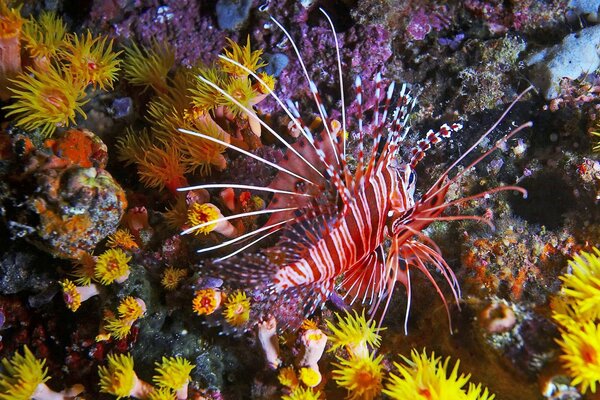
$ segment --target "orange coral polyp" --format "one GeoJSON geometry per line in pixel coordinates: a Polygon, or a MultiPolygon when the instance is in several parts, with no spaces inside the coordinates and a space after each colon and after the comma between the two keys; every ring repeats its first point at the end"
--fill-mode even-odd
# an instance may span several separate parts
{"type": "Polygon", "coordinates": [[[198,315],[209,315],[213,313],[219,306],[221,302],[222,297],[221,292],[212,288],[203,289],[196,291],[192,306],[194,312],[198,315]]]}
{"type": "Polygon", "coordinates": [[[23,23],[24,22],[20,14],[20,9],[10,8],[3,2],[0,6],[0,39],[18,36],[20,34],[23,23]]]}

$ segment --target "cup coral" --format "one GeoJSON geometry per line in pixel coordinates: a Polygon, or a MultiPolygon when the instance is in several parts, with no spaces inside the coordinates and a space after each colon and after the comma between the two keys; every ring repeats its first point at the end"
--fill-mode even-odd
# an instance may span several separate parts
{"type": "Polygon", "coordinates": [[[133,359],[130,354],[125,355],[121,354],[109,354],[107,357],[108,362],[106,366],[100,366],[98,371],[100,379],[100,392],[107,393],[118,397],[117,399],[130,396],[138,399],[146,399],[153,390],[152,386],[138,378],[134,370],[134,364],[133,359]]]}
{"type": "Polygon", "coordinates": [[[33,61],[36,69],[42,71],[47,70],[53,57],[55,57],[58,51],[64,44],[64,40],[66,33],[66,26],[61,18],[54,13],[50,12],[42,12],[37,20],[31,19],[27,21],[23,28],[23,36],[25,47],[33,61]]]}
{"type": "Polygon", "coordinates": [[[559,277],[563,282],[559,296],[552,301],[553,319],[560,325],[561,337],[557,342],[562,350],[560,360],[572,379],[571,385],[579,385],[583,394],[589,389],[595,394],[596,386],[600,381],[600,276],[600,250],[594,247],[591,252],[581,252],[568,262],[572,271],[559,277]]]}
{"type": "Polygon", "coordinates": [[[207,288],[196,291],[195,296],[192,303],[193,311],[198,315],[209,315],[213,313],[221,305],[222,299],[222,294],[219,290],[212,288],[207,288]]]}
{"type": "Polygon", "coordinates": [[[559,277],[563,281],[562,292],[569,300],[575,309],[581,320],[596,319],[600,318],[600,250],[594,247],[591,252],[582,252],[569,261],[571,272],[559,277]]]}
{"type": "Polygon", "coordinates": [[[156,363],[156,375],[153,376],[153,382],[161,388],[167,388],[176,392],[176,398],[184,400],[188,398],[187,393],[188,384],[190,380],[190,373],[195,366],[193,365],[187,360],[181,357],[163,357],[161,363],[156,363]]]}
{"type": "Polygon", "coordinates": [[[165,289],[170,290],[175,290],[183,278],[187,275],[187,270],[168,266],[164,271],[161,278],[161,284],[165,289]]]}
{"type": "Polygon", "coordinates": [[[168,73],[175,63],[175,54],[172,48],[165,43],[159,43],[154,41],[149,49],[140,47],[135,43],[125,49],[124,68],[125,78],[134,85],[152,87],[158,93],[164,93],[168,91],[167,78],[168,73]]]}
{"type": "Polygon", "coordinates": [[[355,310],[353,315],[347,312],[345,317],[336,313],[337,324],[326,321],[328,328],[331,332],[328,339],[332,342],[332,346],[329,351],[334,351],[341,347],[345,347],[349,354],[353,355],[360,358],[366,357],[369,353],[368,345],[375,349],[379,346],[381,338],[379,332],[386,328],[377,328],[374,320],[367,321],[363,311],[360,316],[355,310]]]}
{"type": "Polygon", "coordinates": [[[333,372],[333,378],[339,386],[348,390],[348,399],[355,400],[361,399],[370,400],[378,396],[382,389],[383,369],[382,362],[383,358],[382,354],[376,357],[374,354],[369,354],[365,357],[355,357],[353,356],[348,359],[338,357],[339,363],[333,363],[337,367],[333,372]]]}
{"type": "Polygon", "coordinates": [[[600,381],[600,325],[593,322],[586,323],[563,332],[561,338],[557,341],[563,352],[559,358],[563,364],[572,378],[571,385],[581,385],[581,389],[584,394],[589,388],[593,394],[596,392],[596,386],[600,381]]]}
{"type": "Polygon", "coordinates": [[[129,251],[140,248],[131,234],[127,229],[119,229],[110,235],[107,242],[107,246],[111,248],[120,248],[124,250],[129,251]]]}
{"type": "Polygon", "coordinates": [[[15,124],[28,130],[40,129],[43,134],[50,136],[57,127],[62,127],[75,122],[76,114],[86,117],[81,107],[85,104],[85,86],[74,78],[71,72],[67,70],[59,71],[58,67],[52,66],[47,70],[42,72],[33,70],[28,73],[21,73],[12,83],[9,87],[15,102],[3,108],[9,112],[5,115],[15,117],[15,124]]]}
{"type": "Polygon", "coordinates": [[[78,310],[82,302],[83,302],[94,296],[99,294],[98,287],[94,284],[91,283],[87,285],[83,286],[76,286],[71,280],[65,279],[59,282],[62,287],[63,291],[63,297],[66,304],[69,309],[74,312],[78,310]]]}
{"type": "Polygon", "coordinates": [[[227,322],[234,327],[240,327],[244,325],[249,321],[250,315],[250,301],[247,297],[245,292],[238,290],[228,295],[225,301],[223,314],[227,322]]]}
{"type": "Polygon", "coordinates": [[[117,319],[111,312],[105,319],[104,329],[113,337],[119,340],[124,339],[129,334],[134,323],[140,318],[141,318],[146,311],[146,307],[145,303],[142,299],[129,296],[121,300],[117,310],[119,315],[117,319]]]}
{"type": "Polygon", "coordinates": [[[104,285],[108,285],[115,281],[121,283],[126,280],[129,275],[129,267],[128,263],[132,258],[120,249],[116,249],[109,249],[97,257],[95,268],[95,278],[100,281],[104,285]]]}
{"type": "Polygon", "coordinates": [[[66,62],[74,78],[86,84],[91,84],[94,88],[98,87],[104,91],[108,88],[112,89],[115,80],[119,69],[118,67],[120,62],[117,58],[121,52],[114,52],[112,49],[112,40],[107,43],[107,37],[99,37],[93,38],[89,30],[86,35],[69,35],[69,38],[60,53],[61,58],[66,62]]]}
{"type": "Polygon", "coordinates": [[[299,387],[293,390],[292,390],[290,394],[284,395],[280,398],[283,400],[319,400],[321,397],[321,392],[319,391],[314,392],[312,389],[308,388],[299,387]]]}
{"type": "Polygon", "coordinates": [[[470,375],[459,374],[458,370],[460,361],[456,362],[452,370],[448,375],[450,356],[443,363],[440,356],[436,358],[433,352],[429,357],[424,349],[421,354],[413,348],[410,359],[402,356],[403,364],[393,362],[399,374],[390,373],[389,380],[383,392],[391,398],[401,400],[405,399],[426,400],[493,400],[495,395],[489,393],[487,389],[482,389],[480,385],[476,386],[472,384],[465,390],[465,385],[469,382],[470,375]]]}
{"type": "Polygon", "coordinates": [[[27,346],[25,346],[22,354],[16,353],[10,360],[6,359],[2,359],[3,372],[0,376],[0,400],[58,400],[72,398],[80,394],[84,389],[82,385],[76,385],[62,392],[58,393],[51,390],[45,383],[51,378],[47,376],[47,368],[44,367],[45,360],[38,360],[31,352],[27,346]]]}
{"type": "Polygon", "coordinates": [[[223,216],[218,207],[210,203],[202,203],[195,202],[188,208],[188,224],[192,226],[182,233],[189,233],[193,231],[197,234],[201,233],[206,234],[214,231],[223,235],[229,238],[234,237],[237,233],[237,229],[227,220],[223,216]]]}

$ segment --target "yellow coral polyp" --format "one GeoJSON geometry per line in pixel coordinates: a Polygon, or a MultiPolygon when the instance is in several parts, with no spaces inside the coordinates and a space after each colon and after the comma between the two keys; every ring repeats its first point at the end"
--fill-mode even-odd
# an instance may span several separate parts
{"type": "Polygon", "coordinates": [[[28,130],[41,129],[42,133],[48,136],[52,134],[57,127],[63,127],[75,122],[76,114],[86,118],[81,106],[88,101],[83,100],[85,94],[83,85],[76,80],[69,71],[60,72],[54,67],[50,67],[47,71],[39,72],[31,69],[29,73],[21,73],[15,80],[11,80],[12,84],[9,89],[13,94],[14,103],[3,108],[8,111],[7,116],[12,116],[16,125],[28,130]]]}
{"type": "Polygon", "coordinates": [[[128,321],[134,321],[142,317],[146,310],[145,303],[141,299],[130,296],[126,296],[120,303],[117,310],[121,319],[128,321]]]}
{"type": "Polygon", "coordinates": [[[81,296],[77,289],[76,285],[71,281],[66,279],[59,282],[63,290],[63,296],[66,306],[72,311],[77,311],[81,304],[81,296]]]}
{"type": "Polygon", "coordinates": [[[296,387],[298,388],[292,390],[291,394],[283,395],[281,399],[284,400],[319,400],[321,397],[321,392],[319,391],[314,392],[311,388],[296,387]]]}
{"type": "Polygon", "coordinates": [[[483,400],[492,400],[496,397],[485,389],[481,392],[481,386],[470,385],[466,391],[464,387],[469,380],[470,375],[458,374],[460,360],[456,362],[452,371],[448,374],[450,356],[442,363],[441,357],[436,357],[434,352],[429,357],[424,349],[421,355],[417,350],[412,349],[410,359],[402,356],[403,364],[394,362],[398,375],[390,373],[389,380],[382,392],[393,399],[437,400],[454,399],[483,400]]]}
{"type": "Polygon", "coordinates": [[[314,387],[318,385],[321,381],[321,374],[313,368],[306,367],[302,367],[299,372],[299,378],[302,383],[308,387],[314,387]]]}
{"type": "Polygon", "coordinates": [[[119,247],[125,250],[131,250],[139,248],[133,237],[127,229],[118,229],[114,233],[110,235],[107,244],[108,247],[113,248],[119,247]]]}
{"type": "Polygon", "coordinates": [[[172,47],[164,43],[153,42],[149,48],[140,47],[136,43],[125,49],[124,69],[125,77],[131,84],[140,86],[151,87],[158,93],[168,93],[167,75],[175,63],[175,54],[172,47]]]}
{"type": "MultiPolygon", "coordinates": [[[[224,55],[246,67],[251,71],[256,72],[260,68],[266,65],[266,63],[262,61],[260,57],[262,54],[262,49],[251,51],[250,38],[249,35],[245,46],[241,46],[228,38],[228,42],[231,47],[230,49],[225,49],[224,55]]],[[[222,70],[233,75],[243,77],[247,77],[248,73],[243,69],[225,60],[220,59],[219,62],[222,70]]]]}
{"type": "Polygon", "coordinates": [[[153,390],[148,395],[148,400],[177,400],[177,397],[175,393],[171,390],[167,388],[153,388],[153,390]]]}
{"type": "Polygon", "coordinates": [[[34,393],[39,386],[51,378],[47,376],[47,368],[44,367],[45,360],[38,360],[31,352],[27,346],[25,346],[22,354],[17,353],[10,359],[2,359],[2,364],[4,372],[0,374],[0,399],[5,400],[24,400],[32,398],[34,393]]]}
{"type": "Polygon", "coordinates": [[[99,366],[100,388],[101,392],[117,396],[117,399],[129,396],[136,383],[137,377],[134,371],[134,364],[133,359],[129,354],[125,355],[118,355],[110,354],[107,356],[108,362],[107,366],[99,366]]]}
{"type": "Polygon", "coordinates": [[[571,385],[580,385],[583,393],[590,389],[592,393],[596,393],[596,386],[600,381],[600,325],[593,322],[589,322],[573,327],[562,333],[561,338],[557,341],[564,353],[559,357],[572,379],[571,385]]]}
{"type": "Polygon", "coordinates": [[[187,271],[185,269],[181,269],[172,267],[167,267],[163,273],[161,280],[161,284],[164,288],[168,290],[175,290],[183,278],[187,275],[187,271]]]}
{"type": "MultiPolygon", "coordinates": [[[[224,88],[224,89],[230,96],[247,109],[249,109],[257,102],[254,101],[258,94],[253,88],[249,79],[245,78],[231,78],[224,88]]],[[[218,104],[227,107],[235,115],[246,116],[247,112],[233,101],[225,96],[221,96],[218,100],[218,104]]]]}
{"type": "Polygon", "coordinates": [[[192,104],[198,109],[205,112],[212,110],[217,107],[222,100],[220,100],[223,95],[212,86],[208,84],[199,77],[201,77],[211,82],[219,87],[223,87],[227,76],[220,70],[213,67],[211,68],[199,68],[197,72],[195,85],[189,90],[192,98],[192,104]]]}
{"type": "Polygon", "coordinates": [[[91,84],[94,88],[99,87],[103,90],[108,88],[112,89],[113,83],[117,76],[120,61],[117,58],[120,53],[112,51],[112,40],[107,42],[107,37],[99,37],[93,38],[89,31],[81,36],[75,35],[70,35],[69,39],[66,43],[64,49],[61,53],[62,58],[67,61],[74,77],[86,84],[91,84]]]}
{"type": "Polygon", "coordinates": [[[105,319],[104,328],[109,334],[109,337],[113,337],[118,340],[121,340],[127,337],[131,331],[131,328],[134,321],[118,318],[111,317],[105,319]]]}
{"type": "Polygon", "coordinates": [[[594,247],[591,252],[582,252],[569,261],[572,272],[559,277],[563,282],[562,289],[562,293],[568,297],[568,301],[573,307],[579,321],[591,320],[600,318],[600,250],[594,247]]]}
{"type": "Polygon", "coordinates": [[[337,368],[333,372],[333,378],[339,386],[348,390],[348,399],[355,400],[361,399],[370,400],[378,396],[382,389],[383,369],[382,363],[383,357],[382,355],[376,357],[369,353],[366,357],[352,357],[349,359],[337,358],[341,362],[334,364],[337,368]]]}
{"type": "Polygon", "coordinates": [[[109,285],[116,280],[125,280],[129,273],[129,267],[128,263],[132,258],[129,256],[120,249],[108,249],[97,258],[95,269],[95,278],[105,285],[109,285]]]}
{"type": "MultiPolygon", "coordinates": [[[[200,203],[193,203],[188,210],[188,223],[192,226],[199,226],[215,220],[219,218],[221,214],[219,209],[214,205],[210,203],[198,204],[200,203]]],[[[217,223],[211,223],[194,230],[195,234],[203,233],[204,234],[208,234],[217,227],[217,223]]]]}
{"type": "Polygon", "coordinates": [[[293,367],[285,367],[281,369],[278,375],[278,380],[280,384],[291,389],[295,389],[299,384],[298,378],[295,371],[293,367]]]}
{"type": "Polygon", "coordinates": [[[161,388],[168,388],[176,391],[181,389],[189,383],[191,370],[196,367],[187,360],[181,357],[163,357],[161,363],[156,363],[156,368],[155,370],[157,374],[153,376],[153,382],[161,388]]]}
{"type": "Polygon", "coordinates": [[[71,274],[75,278],[74,282],[82,286],[86,286],[91,284],[92,280],[95,276],[95,267],[96,261],[94,257],[88,253],[84,253],[84,255],[74,262],[75,266],[71,274]]]}
{"type": "Polygon", "coordinates": [[[245,292],[238,290],[228,296],[225,302],[223,314],[227,322],[231,325],[237,327],[241,326],[248,322],[250,315],[250,301],[247,297],[245,292]]]}
{"type": "Polygon", "coordinates": [[[42,12],[36,22],[33,18],[25,24],[23,31],[23,37],[25,41],[25,46],[32,58],[37,59],[41,62],[49,63],[51,58],[55,56],[57,52],[64,44],[64,40],[66,33],[66,26],[61,18],[52,12],[42,12]]]}
{"type": "Polygon", "coordinates": [[[221,293],[215,289],[211,288],[207,288],[196,291],[195,296],[193,300],[193,311],[198,315],[210,315],[217,309],[220,304],[221,298],[221,293]]]}
{"type": "Polygon", "coordinates": [[[334,351],[341,347],[345,347],[350,354],[362,357],[368,353],[367,345],[376,348],[379,346],[381,338],[379,332],[386,328],[377,328],[374,320],[367,321],[363,310],[360,316],[355,310],[354,314],[346,313],[345,317],[337,313],[335,314],[337,319],[337,324],[326,321],[328,328],[332,334],[327,337],[332,342],[332,346],[329,351],[334,351]]]}
{"type": "Polygon", "coordinates": [[[21,16],[19,8],[9,8],[3,0],[0,4],[0,38],[11,38],[19,35],[24,22],[21,16]]]}

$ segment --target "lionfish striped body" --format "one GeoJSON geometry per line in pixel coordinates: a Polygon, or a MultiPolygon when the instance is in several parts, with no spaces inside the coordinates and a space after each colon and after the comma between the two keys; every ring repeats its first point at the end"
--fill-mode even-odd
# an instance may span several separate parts
{"type": "MultiPolygon", "coordinates": [[[[449,179],[449,172],[477,147],[507,113],[446,171],[420,199],[415,200],[415,167],[428,149],[461,128],[461,124],[443,125],[438,132],[429,131],[412,149],[410,160],[397,166],[402,144],[407,134],[406,121],[415,102],[403,86],[393,107],[394,83],[383,90],[381,79],[377,76],[375,96],[378,104],[372,119],[373,145],[368,155],[365,149],[365,133],[362,111],[362,85],[358,77],[355,84],[359,114],[357,122],[357,166],[352,172],[346,162],[346,123],[339,51],[337,44],[342,112],[342,124],[328,117],[315,85],[309,78],[301,57],[289,33],[273,19],[288,37],[297,54],[307,79],[323,125],[323,131],[316,135],[304,124],[295,105],[288,101],[287,106],[271,91],[272,95],[291,119],[302,136],[295,144],[290,144],[248,109],[247,114],[271,133],[289,149],[281,164],[274,164],[227,143],[220,143],[277,168],[279,172],[269,187],[251,189],[275,193],[266,211],[272,214],[263,228],[198,252],[209,251],[245,241],[249,243],[218,260],[223,278],[265,288],[274,300],[294,300],[303,306],[305,315],[310,314],[338,289],[353,304],[357,299],[370,305],[370,311],[373,315],[386,300],[380,319],[385,315],[395,284],[400,283],[405,286],[410,301],[411,288],[410,277],[411,270],[420,270],[432,283],[448,309],[445,298],[428,267],[434,267],[448,283],[456,300],[460,298],[460,290],[452,269],[447,265],[435,243],[422,232],[432,221],[466,219],[490,222],[479,216],[441,216],[447,207],[503,190],[525,191],[518,187],[506,186],[450,202],[444,201],[449,187],[471,168],[498,148],[498,144],[478,158],[463,171],[449,179]],[[282,233],[277,245],[260,253],[240,256],[235,255],[277,232],[282,233]]],[[[181,130],[186,133],[214,141],[218,140],[201,133],[181,130]]],[[[223,187],[227,184],[188,187],[180,190],[223,187]]],[[[240,64],[221,55],[224,60],[245,68],[240,64]]],[[[246,69],[259,82],[267,87],[257,75],[246,69]]],[[[507,139],[519,131],[523,125],[502,139],[507,139]]],[[[224,95],[229,96],[217,86],[207,81],[224,95]]],[[[254,214],[245,212],[238,217],[254,214]]]]}

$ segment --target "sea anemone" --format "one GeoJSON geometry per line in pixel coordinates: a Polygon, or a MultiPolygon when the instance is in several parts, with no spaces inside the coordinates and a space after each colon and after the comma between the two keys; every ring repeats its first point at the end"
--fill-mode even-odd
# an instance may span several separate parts
{"type": "Polygon", "coordinates": [[[424,349],[421,355],[415,348],[411,352],[411,359],[401,356],[404,362],[403,364],[393,363],[400,375],[390,373],[389,380],[383,392],[393,399],[438,400],[452,399],[485,400],[493,400],[495,396],[488,393],[486,388],[482,394],[480,386],[470,385],[466,392],[464,388],[471,375],[458,374],[459,362],[458,360],[448,376],[449,356],[443,363],[440,356],[436,358],[434,353],[429,357],[424,349]]]}
{"type": "Polygon", "coordinates": [[[150,48],[143,48],[134,43],[129,47],[125,49],[124,69],[125,77],[131,84],[139,86],[152,87],[158,93],[164,93],[168,92],[167,75],[175,63],[175,54],[173,48],[165,43],[160,43],[153,41],[150,48]]]}
{"type": "Polygon", "coordinates": [[[212,288],[207,288],[196,291],[195,296],[193,300],[193,311],[198,315],[209,315],[213,313],[220,305],[222,300],[222,294],[219,290],[212,288]]]}
{"type": "Polygon", "coordinates": [[[82,302],[87,300],[92,297],[99,294],[98,288],[95,284],[91,284],[84,286],[76,286],[73,282],[68,279],[65,279],[59,282],[63,290],[63,296],[65,303],[70,310],[74,312],[78,310],[82,302]]]}
{"type": "Polygon", "coordinates": [[[187,387],[190,380],[190,373],[195,366],[193,365],[187,360],[181,357],[163,357],[161,363],[156,363],[156,368],[155,370],[157,374],[153,376],[153,382],[161,388],[168,388],[175,391],[178,399],[187,399],[187,387]]]}
{"type": "Polygon", "coordinates": [[[369,353],[366,357],[355,357],[353,356],[349,359],[337,358],[341,362],[332,364],[338,368],[333,371],[333,378],[339,386],[348,390],[348,399],[356,400],[361,399],[370,400],[376,397],[380,393],[382,388],[383,368],[381,363],[383,359],[382,355],[376,357],[369,353]]]}
{"type": "Polygon", "coordinates": [[[161,284],[165,289],[170,290],[175,290],[183,278],[187,275],[187,271],[184,269],[176,268],[169,266],[163,272],[161,280],[161,284]]]}
{"type": "Polygon", "coordinates": [[[313,392],[310,388],[297,387],[296,389],[292,390],[290,394],[284,395],[280,398],[283,400],[319,400],[321,396],[320,391],[313,392]]]}
{"type": "Polygon", "coordinates": [[[234,327],[239,327],[247,323],[250,317],[250,301],[247,297],[245,292],[238,290],[227,296],[225,301],[223,314],[227,322],[234,327]]]}
{"type": "Polygon", "coordinates": [[[118,247],[128,251],[139,248],[133,237],[130,232],[126,229],[118,229],[114,233],[110,235],[107,242],[107,247],[114,248],[118,247]]]}
{"type": "Polygon", "coordinates": [[[88,30],[87,35],[70,35],[68,40],[60,53],[61,58],[67,62],[74,78],[86,84],[91,84],[94,88],[98,87],[103,90],[108,88],[112,89],[114,81],[119,70],[119,65],[120,61],[117,58],[121,52],[114,52],[112,49],[112,40],[107,43],[107,38],[98,37],[94,38],[88,30]]]}
{"type": "Polygon", "coordinates": [[[25,46],[35,63],[36,69],[41,70],[47,70],[51,60],[57,53],[60,48],[64,46],[64,40],[66,33],[66,26],[62,19],[52,12],[47,12],[43,11],[40,15],[37,20],[31,19],[27,21],[23,28],[23,38],[25,42],[25,46]]]}
{"type": "Polygon", "coordinates": [[[368,345],[374,348],[379,347],[381,338],[379,332],[386,328],[377,328],[374,320],[366,321],[364,310],[360,316],[355,310],[353,315],[346,311],[345,317],[335,313],[337,320],[337,325],[329,321],[326,321],[328,328],[331,332],[329,339],[333,344],[329,351],[334,351],[341,347],[345,347],[349,354],[353,355],[359,358],[365,358],[369,353],[368,345]]]}
{"type": "Polygon", "coordinates": [[[137,376],[134,370],[134,363],[131,355],[117,354],[110,354],[107,356],[108,362],[107,366],[100,366],[98,371],[100,379],[100,392],[107,393],[118,397],[117,399],[130,396],[139,399],[146,398],[152,391],[152,387],[147,383],[140,380],[137,376]]]}
{"type": "Polygon", "coordinates": [[[108,249],[97,258],[95,269],[95,278],[105,285],[108,285],[115,281],[121,283],[126,280],[130,272],[128,263],[132,258],[120,249],[108,249]]]}
{"type": "Polygon", "coordinates": [[[14,117],[16,125],[28,130],[41,129],[42,134],[49,136],[54,132],[57,127],[63,127],[75,122],[76,113],[85,118],[86,116],[81,107],[86,101],[82,100],[85,96],[84,85],[77,81],[68,70],[60,71],[52,65],[47,71],[40,72],[33,70],[26,74],[21,72],[15,80],[11,80],[12,84],[8,88],[13,94],[14,103],[4,107],[4,109],[10,111],[5,115],[14,117]]]}
{"type": "Polygon", "coordinates": [[[563,353],[559,358],[573,379],[571,385],[581,385],[582,392],[585,393],[589,387],[593,394],[596,392],[596,385],[600,380],[600,325],[593,322],[588,322],[562,332],[561,338],[557,341],[562,349],[563,353]]]}
{"type": "Polygon", "coordinates": [[[572,304],[580,321],[592,320],[600,318],[600,250],[594,247],[591,252],[582,252],[569,261],[572,272],[559,277],[563,281],[562,292],[568,298],[568,302],[572,304]]]}

